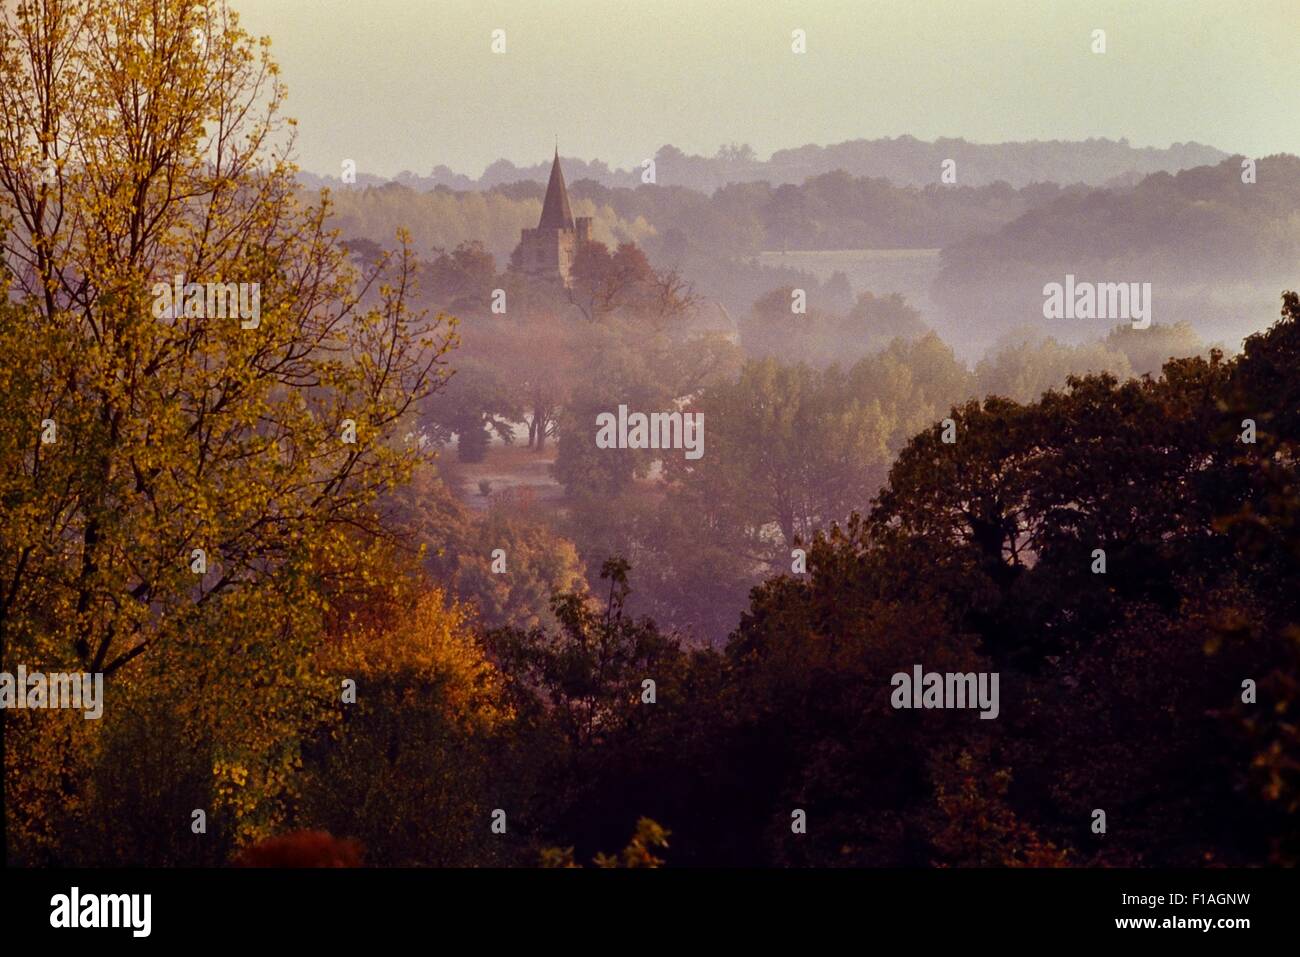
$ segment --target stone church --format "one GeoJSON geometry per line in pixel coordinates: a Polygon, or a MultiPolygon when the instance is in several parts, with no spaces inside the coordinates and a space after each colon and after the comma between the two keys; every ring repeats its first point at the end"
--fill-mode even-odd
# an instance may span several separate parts
{"type": "Polygon", "coordinates": [[[521,270],[530,276],[557,281],[567,286],[571,284],[571,270],[580,245],[590,240],[591,217],[573,217],[557,150],[554,158],[538,228],[521,230],[521,240],[515,256],[521,270]]]}

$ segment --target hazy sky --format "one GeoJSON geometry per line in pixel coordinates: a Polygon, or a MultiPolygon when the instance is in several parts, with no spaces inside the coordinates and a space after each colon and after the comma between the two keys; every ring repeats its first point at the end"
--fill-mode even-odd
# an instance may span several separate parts
{"type": "Polygon", "coordinates": [[[1127,138],[1138,146],[1194,140],[1251,156],[1300,151],[1300,0],[494,0],[231,0],[250,32],[270,36],[290,91],[288,114],[300,119],[299,158],[304,169],[337,175],[343,158],[355,159],[361,171],[390,175],[406,168],[423,174],[441,163],[476,177],[495,158],[534,163],[548,157],[558,134],[561,152],[631,168],[665,143],[710,156],[726,142],[749,142],[763,158],[781,147],[908,134],[924,139],[954,135],[981,142],[1033,139],[1127,138]],[[492,30],[506,30],[507,52],[495,55],[490,49],[492,30]],[[806,30],[807,54],[791,52],[791,30],[806,30]],[[1091,53],[1091,32],[1106,30],[1107,53],[1091,53]]]}

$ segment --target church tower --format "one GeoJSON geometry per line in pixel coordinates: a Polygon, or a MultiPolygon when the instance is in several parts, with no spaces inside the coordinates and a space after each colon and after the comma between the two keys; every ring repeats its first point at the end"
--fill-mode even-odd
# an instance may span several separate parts
{"type": "Polygon", "coordinates": [[[590,240],[591,217],[573,217],[557,149],[554,158],[538,228],[522,230],[520,243],[516,254],[521,270],[530,276],[557,281],[567,286],[571,284],[571,271],[579,246],[590,240]]]}

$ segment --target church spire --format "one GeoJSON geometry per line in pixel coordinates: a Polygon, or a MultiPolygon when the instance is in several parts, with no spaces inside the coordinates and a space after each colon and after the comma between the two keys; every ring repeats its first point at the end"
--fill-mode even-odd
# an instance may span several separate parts
{"type": "Polygon", "coordinates": [[[574,229],[574,222],[558,155],[558,143],[557,145],[538,229],[574,229]]]}

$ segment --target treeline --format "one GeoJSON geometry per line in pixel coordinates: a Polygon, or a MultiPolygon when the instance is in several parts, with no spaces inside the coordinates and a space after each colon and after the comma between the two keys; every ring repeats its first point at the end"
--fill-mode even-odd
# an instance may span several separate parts
{"type": "MultiPolygon", "coordinates": [[[[984,186],[897,186],[882,178],[855,177],[839,170],[812,177],[799,185],[760,182],[729,185],[708,193],[677,186],[608,187],[588,179],[568,177],[575,215],[592,215],[594,238],[604,242],[632,240],[646,244],[657,257],[678,263],[697,254],[747,256],[766,250],[941,247],[1005,225],[1030,210],[1067,195],[1086,193],[1082,186],[1065,189],[1053,183],[1038,183],[1015,189],[1002,182],[984,186]]],[[[515,182],[484,191],[417,190],[398,184],[335,191],[335,221],[344,234],[388,244],[399,227],[410,228],[417,249],[451,248],[465,241],[479,241],[500,258],[506,258],[519,241],[519,228],[536,226],[545,189],[543,182],[515,182]]]]}
{"type": "MultiPolygon", "coordinates": [[[[420,494],[437,517],[428,527],[489,527],[486,519],[449,520],[457,495],[434,492],[448,483],[462,497],[484,496],[496,523],[507,515],[559,556],[572,547],[589,582],[610,554],[624,555],[640,570],[629,607],[697,640],[721,645],[751,588],[784,564],[794,541],[847,516],[877,492],[892,461],[909,437],[954,404],[988,393],[1029,402],[1075,375],[1108,372],[1122,379],[1155,372],[1171,357],[1208,355],[1209,349],[1188,325],[1156,326],[1139,332],[1122,325],[1104,339],[1076,345],[1043,336],[999,344],[972,370],[901,299],[827,289],[802,315],[791,312],[792,288],[771,290],[740,320],[736,337],[703,326],[695,313],[668,315],[647,310],[654,297],[593,297],[612,306],[592,322],[571,300],[594,301],[587,276],[566,294],[554,287],[536,288],[497,266],[481,249],[463,247],[421,268],[420,275],[463,313],[454,379],[419,414],[421,433],[447,451],[420,494]],[[667,409],[680,402],[705,415],[708,455],[691,463],[675,453],[627,450],[612,456],[591,444],[596,416],[625,404],[634,409],[667,409]],[[460,463],[481,462],[493,441],[558,449],[551,472],[566,492],[559,511],[510,500],[491,485],[467,490],[460,463]],[[526,318],[482,314],[492,286],[501,285],[526,318]]],[[[520,550],[507,577],[490,575],[487,538],[474,533],[478,551],[453,548],[477,570],[458,574],[460,597],[536,621],[546,617],[546,585],[571,572],[567,562],[533,560],[533,550],[520,550]]],[[[654,283],[654,271],[627,246],[619,255],[641,266],[615,274],[654,283]]],[[[449,535],[431,535],[421,541],[435,552],[445,548],[449,535]]],[[[499,527],[490,534],[516,539],[499,527]]]]}
{"type": "Polygon", "coordinates": [[[1243,157],[1228,158],[1217,165],[1149,176],[1130,189],[1065,194],[1022,214],[990,235],[956,243],[945,249],[942,283],[955,291],[995,270],[1013,275],[1022,270],[1039,275],[1092,271],[1107,275],[1141,275],[1152,281],[1195,276],[1204,283],[1266,277],[1292,267],[1300,250],[1300,236],[1292,212],[1300,200],[1300,157],[1280,155],[1259,160],[1252,171],[1243,169],[1243,157]]]}
{"type": "Polygon", "coordinates": [[[638,816],[649,816],[670,830],[670,864],[920,866],[1197,866],[1296,862],[1296,741],[1285,716],[1295,707],[1297,592],[1295,453],[1300,437],[1300,301],[1288,294],[1284,320],[1229,362],[1216,355],[1170,362],[1158,378],[1085,377],[1032,403],[979,399],[954,407],[955,442],[937,422],[908,441],[872,509],[808,543],[807,569],[774,576],[756,591],[724,651],[688,651],[649,620],[631,618],[625,605],[638,574],[621,562],[608,563],[595,598],[557,597],[558,626],[496,630],[483,641],[528,732],[547,810],[521,807],[519,845],[568,846],[579,861],[623,843],[638,816]],[[890,706],[891,676],[917,665],[943,671],[998,672],[1002,696],[997,720],[983,722],[975,711],[899,711],[890,706]]]}
{"type": "MultiPolygon", "coordinates": [[[[0,707],[0,862],[22,865],[215,865],[258,858],[263,841],[311,829],[354,840],[344,857],[381,865],[754,864],[758,865],[1289,864],[1296,862],[1297,444],[1300,440],[1300,299],[1286,294],[1283,320],[1229,361],[1216,352],[1167,362],[1160,377],[1089,376],[1025,402],[983,391],[1022,393],[1095,354],[1046,339],[970,371],[899,302],[837,288],[778,362],[785,289],[747,315],[755,356],[701,321],[683,277],[628,241],[588,247],[571,290],[528,283],[473,243],[422,256],[402,239],[338,242],[329,203],[305,204],[280,140],[282,91],[267,48],[242,31],[221,2],[88,0],[2,21],[10,55],[0,58],[0,248],[0,674],[102,675],[101,713],[49,706],[49,685],[32,684],[22,708],[0,707]],[[503,503],[471,518],[429,469],[439,445],[523,423],[534,452],[556,444],[572,507],[553,524],[503,503]],[[705,458],[584,457],[592,408],[678,402],[707,416],[705,458]],[[1003,697],[993,722],[967,710],[895,711],[890,676],[919,665],[929,670],[999,673],[1003,697]],[[154,287],[180,273],[193,283],[252,284],[266,309],[254,318],[160,309],[154,287]],[[876,331],[905,328],[884,350],[831,363],[823,339],[852,335],[867,350],[876,331]],[[484,283],[506,282],[510,311],[483,314],[484,283]],[[435,309],[449,301],[481,304],[461,323],[435,309]],[[437,287],[431,302],[414,294],[419,278],[437,287]],[[639,613],[640,590],[660,620],[639,613]]],[[[1096,355],[1136,371],[1188,342],[1185,328],[1114,334],[1096,355]]]]}
{"type": "MultiPolygon", "coordinates": [[[[408,230],[413,246],[423,257],[469,242],[478,242],[504,263],[519,242],[521,228],[535,228],[540,216],[544,189],[529,190],[525,196],[508,192],[480,192],[418,191],[397,183],[352,190],[334,190],[332,222],[345,238],[372,242],[383,248],[393,248],[399,230],[408,230]]],[[[654,232],[649,222],[637,218],[625,219],[611,207],[573,195],[573,215],[593,217],[592,238],[609,244],[644,239],[654,232]]],[[[303,200],[311,202],[315,194],[304,193],[303,200]]]]}
{"type": "MultiPolygon", "coordinates": [[[[1157,321],[1186,320],[1208,335],[1234,340],[1254,330],[1247,317],[1263,307],[1300,257],[1300,231],[1292,211],[1300,200],[1300,157],[1281,155],[1261,159],[1248,171],[1241,156],[1175,174],[1156,173],[1129,189],[1103,190],[1058,197],[988,234],[945,247],[931,293],[944,314],[976,326],[985,337],[1041,321],[1044,285],[1071,274],[1085,282],[1150,282],[1153,286],[1153,314],[1157,321]]],[[[1055,334],[1076,341],[1091,334],[1084,324],[1061,323],[1055,334]]]]}
{"type": "MultiPolygon", "coordinates": [[[[961,403],[907,440],[871,508],[801,542],[808,555],[756,588],[723,650],[698,649],[628,608],[639,574],[623,560],[606,560],[592,587],[555,594],[546,622],[482,629],[469,609],[414,572],[400,547],[373,568],[379,574],[330,593],[324,633],[297,688],[319,707],[279,723],[281,764],[229,767],[242,736],[263,733],[259,721],[210,724],[198,739],[175,712],[193,707],[186,697],[160,693],[198,663],[154,654],[141,659],[140,684],[117,685],[94,764],[79,779],[78,800],[47,806],[39,839],[20,814],[15,859],[29,863],[217,863],[260,835],[316,828],[359,841],[366,863],[406,865],[565,864],[624,847],[678,865],[823,866],[1179,866],[1293,864],[1297,855],[1296,739],[1287,716],[1295,706],[1298,607],[1295,466],[1300,433],[1300,300],[1288,293],[1283,320],[1230,362],[1217,355],[1169,362],[1159,378],[1088,376],[1028,404],[995,397],[961,403]],[[999,674],[998,718],[983,721],[975,710],[898,710],[891,705],[892,675],[913,669],[999,674]],[[204,837],[157,822],[188,821],[193,806],[213,809],[204,837]],[[355,699],[337,693],[340,675],[355,681],[355,699]]],[[[49,716],[22,716],[20,743],[49,716]]]]}
{"type": "MultiPolygon", "coordinates": [[[[921,186],[937,182],[943,161],[953,159],[961,171],[961,182],[977,187],[1002,181],[1017,187],[1043,182],[1104,186],[1119,181],[1129,182],[1158,171],[1172,171],[1220,162],[1226,154],[1198,143],[1176,143],[1167,148],[1132,147],[1127,140],[1041,141],[977,144],[956,137],[925,141],[907,135],[891,139],[857,140],[823,146],[813,144],[777,151],[765,162],[746,144],[725,144],[711,157],[689,154],[667,143],[654,154],[658,183],[707,192],[736,183],[765,181],[776,185],[801,183],[808,178],[840,170],[854,176],[887,179],[900,185],[921,186]]],[[[546,183],[551,160],[522,167],[502,158],[489,165],[477,180],[438,164],[427,176],[406,171],[393,178],[420,191],[441,187],[460,191],[484,190],[524,180],[546,183]]],[[[643,170],[613,168],[603,161],[566,157],[562,160],[572,179],[589,179],[608,187],[636,187],[643,170]]],[[[339,184],[336,177],[301,174],[302,181],[314,188],[339,184]]],[[[358,180],[364,185],[380,185],[384,179],[359,173],[358,180]]]]}
{"type": "MultiPolygon", "coordinates": [[[[928,319],[966,352],[979,354],[997,335],[1041,320],[1043,285],[1071,274],[1094,281],[1143,281],[1155,284],[1157,321],[1190,321],[1210,336],[1234,339],[1248,331],[1232,316],[1236,302],[1252,289],[1260,293],[1248,306],[1260,307],[1300,252],[1300,233],[1288,212],[1300,198],[1300,158],[1281,156],[1260,160],[1247,183],[1239,157],[1173,174],[1162,172],[1108,190],[1041,182],[1014,189],[1006,184],[902,186],[837,170],[810,177],[800,184],[734,183],[706,193],[679,186],[610,187],[569,177],[576,212],[594,217],[594,236],[608,247],[635,241],[657,265],[674,268],[700,292],[739,314],[764,293],[779,286],[799,287],[820,298],[841,294],[807,272],[757,261],[761,251],[905,248],[943,249],[941,266],[929,290],[938,311],[928,319]]],[[[420,191],[397,185],[338,192],[335,221],[345,237],[390,248],[398,227],[410,227],[417,250],[429,258],[468,242],[479,242],[503,264],[518,242],[520,228],[535,226],[544,189],[539,182],[515,182],[482,192],[420,191]]],[[[1054,335],[1077,341],[1100,330],[1062,326],[1054,335]]],[[[854,280],[881,293],[881,279],[864,269],[854,280]]]]}

